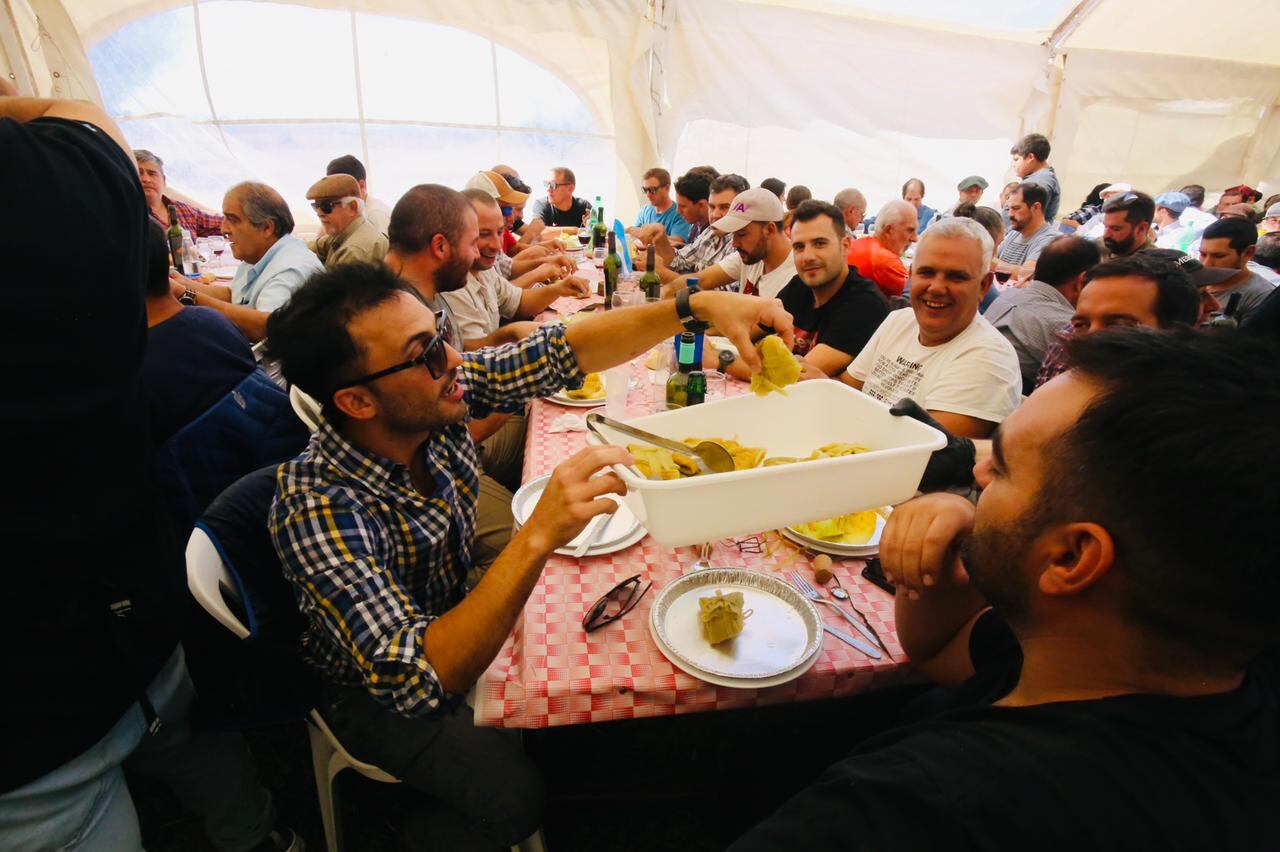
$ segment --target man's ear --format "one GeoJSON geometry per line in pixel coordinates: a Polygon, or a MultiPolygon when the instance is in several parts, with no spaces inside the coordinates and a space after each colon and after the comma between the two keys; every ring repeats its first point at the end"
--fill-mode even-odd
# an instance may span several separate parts
{"type": "Polygon", "coordinates": [[[1105,577],[1113,566],[1115,558],[1114,540],[1106,529],[1095,523],[1082,522],[1062,525],[1048,532],[1049,561],[1040,575],[1038,585],[1043,594],[1056,596],[1080,594],[1095,585],[1105,577]]]}
{"type": "Polygon", "coordinates": [[[443,261],[449,257],[451,247],[447,236],[441,233],[436,233],[432,238],[429,247],[432,256],[438,260],[443,261]]]}
{"type": "Polygon", "coordinates": [[[1242,253],[1242,257],[1245,263],[1252,261],[1256,253],[1257,245],[1253,245],[1247,247],[1242,253]]]}
{"type": "Polygon", "coordinates": [[[333,394],[332,401],[336,408],[349,418],[356,420],[371,420],[378,412],[377,404],[372,394],[363,386],[357,385],[338,390],[333,394]]]}

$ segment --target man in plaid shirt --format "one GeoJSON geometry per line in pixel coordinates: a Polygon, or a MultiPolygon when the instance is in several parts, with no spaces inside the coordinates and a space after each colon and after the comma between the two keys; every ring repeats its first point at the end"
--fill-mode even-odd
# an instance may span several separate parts
{"type": "MultiPolygon", "coordinates": [[[[772,325],[791,343],[792,321],[777,303],[725,293],[698,293],[682,304],[667,301],[594,315],[570,327],[546,326],[515,345],[460,354],[437,336],[433,312],[386,265],[350,264],[312,277],[268,322],[268,348],[288,380],[321,401],[324,416],[308,450],[281,468],[269,523],[275,545],[308,623],[302,650],[323,683],[319,711],[352,754],[380,766],[428,796],[406,816],[411,841],[437,850],[509,847],[534,831],[541,821],[542,781],[515,741],[502,731],[476,727],[463,697],[495,657],[519,616],[549,554],[574,538],[593,516],[615,509],[605,495],[626,490],[613,472],[591,478],[609,465],[631,463],[629,453],[611,445],[585,449],[556,468],[533,514],[472,590],[465,583],[472,558],[479,466],[466,421],[497,411],[520,411],[530,398],[581,386],[585,373],[623,363],[683,329],[680,308],[734,339],[745,358],[758,363],[749,335],[757,324],[772,325]]],[[[476,254],[477,218],[468,204],[456,260],[469,264],[476,254]]]]}
{"type": "Polygon", "coordinates": [[[194,206],[164,195],[166,180],[162,159],[146,149],[135,149],[134,153],[144,194],[151,215],[167,228],[171,225],[168,207],[174,206],[177,216],[178,224],[195,238],[221,234],[223,219],[221,215],[209,213],[194,206]]]}

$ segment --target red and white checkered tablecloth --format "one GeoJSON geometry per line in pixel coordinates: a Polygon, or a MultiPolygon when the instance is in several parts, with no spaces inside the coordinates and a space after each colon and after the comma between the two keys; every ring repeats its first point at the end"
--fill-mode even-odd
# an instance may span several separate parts
{"type": "MultiPolygon", "coordinates": [[[[789,683],[765,689],[738,689],[711,685],[686,674],[666,659],[652,638],[647,624],[652,603],[665,585],[683,575],[696,558],[695,547],[665,548],[649,538],[613,554],[576,559],[553,554],[511,635],[475,687],[474,704],[476,725],[535,728],[736,708],[845,696],[905,679],[909,670],[895,631],[892,597],[860,577],[862,560],[834,559],[833,569],[859,611],[866,614],[894,657],[875,661],[827,634],[820,657],[807,673],[789,683]],[[587,635],[579,623],[586,610],[612,587],[636,573],[654,583],[642,602],[622,619],[587,635]]],[[[565,413],[584,415],[586,410],[535,399],[529,412],[524,482],[542,475],[586,445],[586,432],[547,433],[551,421],[565,413]]],[[[810,570],[809,556],[792,557],[797,548],[773,533],[765,540],[773,553],[743,553],[729,541],[717,543],[711,562],[716,566],[765,571],[810,570]]],[[[652,399],[648,372],[639,358],[633,365],[633,377],[639,381],[627,397],[630,415],[648,414],[652,399]]],[[[851,626],[823,606],[819,613],[834,627],[853,633],[851,626]]],[[[565,315],[585,302],[561,301],[555,307],[565,315]]],[[[730,381],[729,394],[745,392],[745,383],[730,381]]]]}

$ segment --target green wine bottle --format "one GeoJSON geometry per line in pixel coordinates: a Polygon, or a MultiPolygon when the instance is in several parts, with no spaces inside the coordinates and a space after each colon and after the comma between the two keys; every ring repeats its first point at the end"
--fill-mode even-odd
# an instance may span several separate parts
{"type": "Polygon", "coordinates": [[[599,217],[593,227],[592,245],[593,249],[593,258],[597,267],[601,267],[606,256],[606,234],[612,231],[606,226],[603,208],[599,209],[599,217]]]}
{"type": "Polygon", "coordinates": [[[614,232],[610,231],[607,236],[607,254],[603,264],[604,286],[604,309],[611,310],[613,298],[616,292],[621,268],[621,261],[616,249],[616,236],[614,232]]]}
{"type": "Polygon", "coordinates": [[[639,285],[647,301],[658,301],[661,297],[661,281],[655,270],[655,249],[653,245],[648,245],[646,252],[646,268],[639,285]]]}
{"type": "Polygon", "coordinates": [[[167,232],[167,237],[170,249],[172,265],[180,274],[183,270],[183,258],[184,236],[183,230],[179,222],[175,205],[169,205],[167,210],[170,222],[167,232]]]}
{"type": "MultiPolygon", "coordinates": [[[[669,406],[682,407],[689,405],[689,396],[688,392],[690,376],[694,369],[694,351],[695,341],[693,332],[683,332],[680,336],[678,348],[678,370],[671,375],[666,384],[666,401],[669,406]]],[[[705,378],[703,390],[705,395],[705,378]]]]}

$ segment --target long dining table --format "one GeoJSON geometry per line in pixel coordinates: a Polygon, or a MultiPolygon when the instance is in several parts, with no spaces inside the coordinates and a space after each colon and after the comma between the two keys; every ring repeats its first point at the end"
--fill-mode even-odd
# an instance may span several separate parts
{"type": "MultiPolygon", "coordinates": [[[[910,665],[896,636],[892,597],[862,577],[863,559],[833,557],[831,569],[850,596],[850,603],[866,616],[890,653],[877,661],[826,633],[815,664],[798,678],[774,687],[744,689],[713,685],[684,672],[665,657],[649,632],[650,609],[662,588],[692,570],[697,547],[663,547],[647,535],[637,543],[611,554],[581,557],[551,555],[513,631],[476,686],[473,696],[476,725],[516,728],[539,728],[730,709],[843,697],[910,678],[910,665]],[[619,583],[636,574],[654,586],[624,617],[588,634],[580,622],[593,603],[619,583]]],[[[564,415],[585,415],[585,409],[566,407],[547,399],[535,399],[528,410],[523,482],[545,475],[587,444],[583,431],[551,431],[552,423],[564,415]]],[[[711,557],[712,566],[773,573],[780,578],[795,570],[812,579],[812,555],[773,531],[761,531],[760,535],[716,542],[711,557]]],[[[643,356],[631,362],[632,380],[627,400],[627,417],[650,414],[652,396],[649,372],[643,356]]],[[[590,300],[560,299],[547,316],[566,318],[590,300]]],[[[849,628],[829,607],[819,607],[821,617],[833,627],[849,628]]],[[[725,395],[746,392],[746,384],[728,379],[725,395]]]]}

